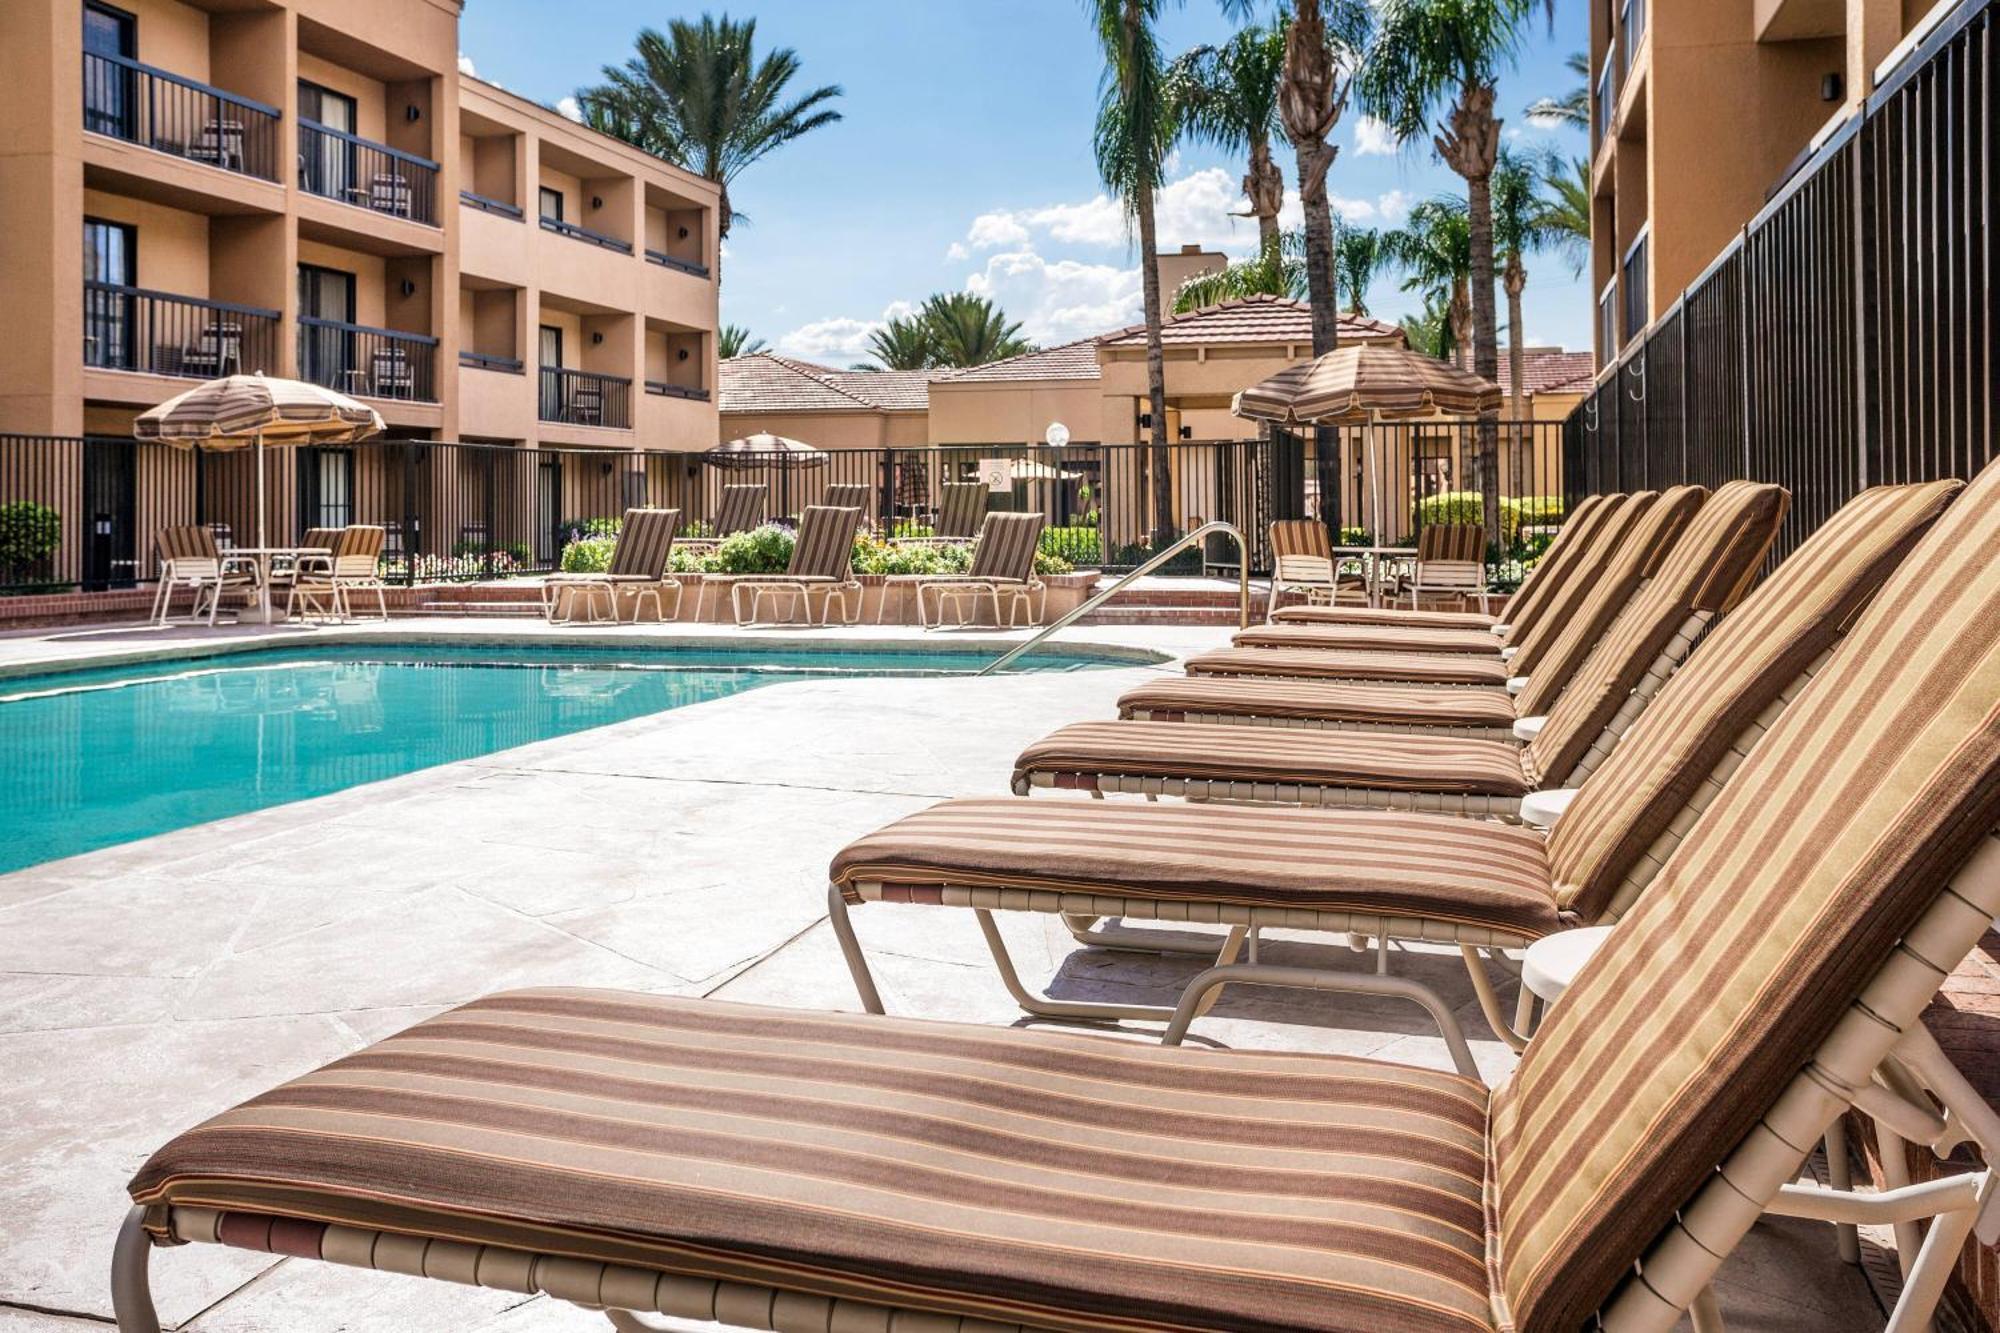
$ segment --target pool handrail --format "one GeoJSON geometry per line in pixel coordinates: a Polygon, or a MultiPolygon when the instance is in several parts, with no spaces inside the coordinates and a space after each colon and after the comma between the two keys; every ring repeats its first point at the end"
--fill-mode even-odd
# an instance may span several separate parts
{"type": "Polygon", "coordinates": [[[1217,520],[1201,524],[1108,586],[1094,593],[1078,606],[1005,653],[976,674],[982,677],[997,672],[1054,634],[1074,623],[1139,578],[1151,573],[1183,550],[1214,535],[1225,535],[1235,542],[1239,557],[1239,628],[1247,629],[1250,621],[1249,553],[1246,539],[1236,525],[1217,520]]]}

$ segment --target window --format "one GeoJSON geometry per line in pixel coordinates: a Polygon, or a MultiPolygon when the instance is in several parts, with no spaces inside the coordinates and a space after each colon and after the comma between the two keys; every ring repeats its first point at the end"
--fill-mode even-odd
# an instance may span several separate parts
{"type": "Polygon", "coordinates": [[[538,328],[539,396],[539,415],[541,420],[562,420],[561,411],[565,395],[560,370],[563,364],[563,331],[560,327],[543,325],[538,328]]]}
{"type": "Polygon", "coordinates": [[[565,197],[562,191],[542,185],[539,189],[540,215],[544,218],[559,221],[565,220],[565,197]]]}
{"type": "Polygon", "coordinates": [[[1625,256],[1622,267],[1621,282],[1624,295],[1624,324],[1627,338],[1632,337],[1644,330],[1650,320],[1649,281],[1649,229],[1643,227],[1625,256]]]}
{"type": "Polygon", "coordinates": [[[128,140],[138,139],[137,71],[125,63],[136,58],[136,17],[129,12],[91,0],[83,9],[84,91],[84,123],[87,130],[128,140]]]}
{"type": "Polygon", "coordinates": [[[299,347],[301,377],[313,383],[344,389],[352,387],[357,367],[354,330],[350,327],[355,319],[355,274],[307,263],[298,266],[300,330],[299,347]],[[328,321],[322,324],[303,321],[328,321]]]}
{"type": "Polygon", "coordinates": [[[133,369],[136,338],[136,230],[132,225],[86,217],[83,224],[84,290],[84,348],[86,365],[117,369],[133,369]]]}
{"type": "Polygon", "coordinates": [[[1598,332],[1600,348],[1600,363],[1607,365],[1615,359],[1620,349],[1617,326],[1617,279],[1613,278],[1603,289],[1598,299],[1598,332]]]}
{"type": "Polygon", "coordinates": [[[307,527],[344,528],[353,522],[353,493],[354,459],[352,449],[313,447],[301,451],[299,475],[302,492],[302,508],[307,527]]]}
{"type": "Polygon", "coordinates": [[[298,86],[298,116],[308,124],[301,145],[301,188],[320,196],[344,199],[352,198],[359,177],[356,142],[338,135],[355,135],[358,120],[356,99],[302,79],[298,86]],[[314,133],[312,124],[338,134],[314,133]]]}

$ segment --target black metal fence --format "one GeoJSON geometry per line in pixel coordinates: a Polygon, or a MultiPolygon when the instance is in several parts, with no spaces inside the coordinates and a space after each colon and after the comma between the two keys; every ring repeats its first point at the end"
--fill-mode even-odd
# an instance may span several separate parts
{"type": "Polygon", "coordinates": [[[540,367],[538,418],[548,422],[627,429],[631,426],[631,378],[549,366],[540,367]]]}
{"type": "Polygon", "coordinates": [[[89,131],[137,143],[157,151],[276,182],[280,109],[105,51],[85,51],[82,66],[84,127],[89,131]]]}
{"type": "MultiPolygon", "coordinates": [[[[737,455],[723,468],[697,454],[394,440],[266,452],[263,533],[269,543],[294,542],[307,528],[379,523],[386,531],[385,574],[403,582],[497,577],[555,569],[569,540],[634,504],[679,507],[690,533],[706,532],[728,483],[762,484],[768,518],[794,517],[837,485],[863,487],[873,527],[885,536],[922,537],[936,533],[946,483],[986,485],[989,509],[1041,511],[1048,520],[1044,548],[1082,568],[1130,569],[1156,550],[1156,494],[1167,495],[1174,535],[1213,518],[1230,521],[1250,536],[1253,571],[1269,568],[1268,528],[1275,518],[1317,517],[1337,526],[1345,543],[1413,543],[1422,525],[1479,520],[1476,424],[1441,420],[1334,432],[1324,459],[1310,437],[1178,442],[1168,450],[1164,477],[1149,445],[1072,444],[1063,448],[992,445],[834,450],[807,457],[737,455]]],[[[0,436],[0,591],[127,587],[155,576],[155,535],[168,525],[207,524],[223,544],[254,545],[258,535],[256,458],[247,450],[192,449],[125,438],[0,436]]],[[[1502,424],[1499,463],[1507,541],[1496,555],[1503,580],[1552,535],[1561,518],[1561,423],[1502,424]]],[[[1174,574],[1235,568],[1234,545],[1220,541],[1173,564],[1174,574]]]]}
{"type": "Polygon", "coordinates": [[[1568,495],[1749,478],[1777,481],[1793,491],[1792,511],[1774,554],[1781,557],[1853,494],[1870,485],[1971,474],[1995,456],[2000,412],[2000,277],[1994,263],[1996,89],[1993,0],[1970,0],[1937,26],[1857,115],[1831,136],[1711,266],[1620,359],[1565,425],[1568,495]]]}

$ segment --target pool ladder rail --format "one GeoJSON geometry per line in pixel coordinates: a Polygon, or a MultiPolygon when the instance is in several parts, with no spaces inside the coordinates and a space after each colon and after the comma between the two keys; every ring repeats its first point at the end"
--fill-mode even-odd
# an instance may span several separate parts
{"type": "Polygon", "coordinates": [[[1238,551],[1239,603],[1239,628],[1247,629],[1250,622],[1250,591],[1248,547],[1244,535],[1235,525],[1222,521],[1210,521],[1190,531],[1137,567],[1122,576],[1106,588],[1101,589],[1075,608],[1003,654],[976,674],[984,676],[998,672],[1056,633],[1078,621],[1135,581],[1158,569],[1184,550],[1197,545],[1216,535],[1226,536],[1234,542],[1238,551]]]}

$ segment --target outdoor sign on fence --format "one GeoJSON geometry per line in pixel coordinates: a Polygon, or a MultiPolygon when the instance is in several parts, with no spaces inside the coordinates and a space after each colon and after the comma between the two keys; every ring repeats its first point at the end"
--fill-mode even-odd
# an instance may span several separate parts
{"type": "Polygon", "coordinates": [[[984,458],[978,462],[978,475],[992,493],[1006,493],[1012,490],[1013,479],[1012,466],[1007,458],[984,458]]]}

